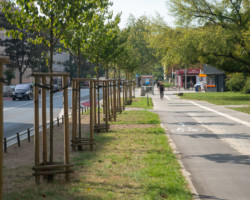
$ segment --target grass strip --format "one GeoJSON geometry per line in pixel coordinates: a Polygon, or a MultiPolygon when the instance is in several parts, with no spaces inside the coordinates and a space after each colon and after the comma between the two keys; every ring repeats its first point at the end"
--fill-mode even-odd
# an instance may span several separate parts
{"type": "Polygon", "coordinates": [[[209,92],[205,93],[185,93],[180,97],[183,99],[201,100],[205,101],[218,105],[250,105],[250,95],[248,94],[243,94],[239,92],[209,92]]]}
{"type": "MultiPolygon", "coordinates": [[[[126,129],[118,129],[105,133],[95,135],[96,143],[96,150],[92,152],[87,151],[75,153],[73,159],[75,173],[72,176],[71,182],[65,183],[62,175],[61,179],[49,184],[43,182],[40,186],[28,185],[26,188],[13,193],[4,195],[4,200],[17,199],[21,200],[32,199],[40,200],[44,199],[63,200],[94,200],[101,199],[105,200],[122,199],[127,200],[152,199],[167,199],[192,200],[192,195],[187,187],[187,184],[180,171],[180,167],[167,141],[164,129],[160,127],[158,122],[158,127],[140,128],[129,129],[129,121],[126,129]]],[[[134,118],[134,115],[140,116],[144,116],[140,121],[145,124],[149,118],[158,120],[155,113],[151,113],[146,111],[127,111],[120,115],[120,121],[125,123],[127,119],[134,118]]]]}
{"type": "Polygon", "coordinates": [[[138,98],[134,98],[131,105],[129,105],[125,106],[129,108],[130,107],[134,108],[134,107],[138,108],[149,109],[153,109],[153,105],[152,98],[149,97],[148,100],[147,99],[147,97],[136,97],[138,98]],[[147,101],[149,101],[149,105],[148,107],[148,103],[147,101]]]}
{"type": "Polygon", "coordinates": [[[227,107],[227,108],[242,112],[249,114],[250,114],[250,106],[246,106],[248,107],[227,107]]]}
{"type": "Polygon", "coordinates": [[[155,113],[150,112],[145,110],[135,110],[131,111],[124,111],[121,115],[117,115],[117,118],[116,122],[110,122],[110,124],[159,124],[160,122],[158,115],[155,113]]]}

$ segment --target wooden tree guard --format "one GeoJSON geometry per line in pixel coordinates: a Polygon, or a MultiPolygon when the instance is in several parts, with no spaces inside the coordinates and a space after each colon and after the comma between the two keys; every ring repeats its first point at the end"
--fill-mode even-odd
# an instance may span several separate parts
{"type": "Polygon", "coordinates": [[[74,166],[69,163],[69,136],[68,113],[68,98],[67,81],[70,73],[34,73],[33,76],[35,77],[34,94],[34,134],[35,156],[35,166],[33,167],[36,184],[40,184],[40,176],[43,175],[65,174],[65,180],[68,181],[70,180],[69,172],[70,173],[74,172],[70,168],[74,166]],[[51,77],[57,77],[61,76],[63,80],[63,87],[64,93],[63,91],[64,111],[64,163],[59,164],[51,163],[47,162],[47,133],[46,110],[46,88],[46,78],[51,77]],[[39,87],[42,87],[42,143],[43,141],[42,150],[42,154],[43,156],[42,163],[40,163],[40,158],[39,137],[39,87]],[[40,77],[42,80],[42,85],[39,85],[40,77]]]}
{"type": "Polygon", "coordinates": [[[122,112],[121,101],[121,81],[122,80],[118,79],[117,84],[117,96],[116,100],[117,98],[116,108],[116,112],[122,113],[120,112],[122,112]]]}
{"type": "Polygon", "coordinates": [[[126,91],[126,81],[124,80],[123,79],[122,84],[123,92],[122,90],[123,94],[122,96],[123,96],[122,100],[123,104],[122,105],[122,109],[125,110],[125,103],[126,99],[125,95],[126,91]]]}
{"type": "Polygon", "coordinates": [[[109,88],[108,86],[109,94],[108,92],[109,96],[108,95],[109,102],[109,106],[108,111],[109,109],[108,118],[111,122],[112,120],[116,121],[116,114],[115,110],[116,100],[116,90],[115,86],[116,88],[115,80],[110,80],[108,81],[109,85],[109,88]]]}
{"type": "MultiPolygon", "coordinates": [[[[3,64],[5,64],[9,63],[9,57],[5,56],[0,56],[0,140],[2,145],[3,143],[3,137],[4,133],[3,126],[3,81],[4,83],[3,74],[3,64]]],[[[0,200],[2,200],[3,180],[3,170],[2,172],[3,166],[3,146],[1,146],[0,151],[0,200]]]]}
{"type": "MultiPolygon", "coordinates": [[[[93,115],[94,105],[95,103],[93,99],[94,95],[93,94],[94,89],[93,85],[93,81],[92,79],[78,78],[73,78],[72,81],[72,141],[71,139],[72,144],[71,145],[73,150],[76,151],[77,147],[81,146],[81,147],[85,146],[89,146],[91,151],[93,150],[93,146],[95,145],[93,134],[93,115]],[[89,138],[83,137],[82,137],[80,133],[77,138],[77,101],[79,96],[78,96],[80,91],[79,90],[80,82],[89,82],[89,92],[90,112],[90,124],[89,122],[90,129],[89,138]]],[[[78,120],[79,126],[81,126],[81,120],[78,120]]],[[[78,150],[81,150],[83,148],[78,148],[78,150]]]]}
{"type": "MultiPolygon", "coordinates": [[[[101,86],[105,95],[106,96],[102,95],[105,100],[104,99],[105,105],[103,105],[103,110],[104,108],[106,112],[106,119],[107,119],[107,115],[109,111],[108,110],[108,91],[108,81],[104,80],[93,80],[93,81],[96,86],[95,91],[97,88],[97,107],[96,109],[96,104],[95,102],[94,115],[94,119],[98,119],[94,121],[94,132],[98,132],[104,131],[108,132],[109,128],[110,130],[110,124],[109,126],[108,121],[109,120],[105,120],[105,123],[101,123],[100,118],[101,120],[100,111],[100,101],[99,90],[101,86]],[[97,108],[97,113],[96,111],[97,108]]],[[[96,99],[95,96],[94,99],[96,99]]]]}
{"type": "Polygon", "coordinates": [[[135,98],[135,92],[136,82],[137,81],[133,80],[133,94],[132,98],[135,98]]]}
{"type": "Polygon", "coordinates": [[[131,81],[130,80],[126,80],[126,88],[127,88],[125,96],[126,96],[125,105],[131,105],[132,101],[132,88],[131,81]]]}

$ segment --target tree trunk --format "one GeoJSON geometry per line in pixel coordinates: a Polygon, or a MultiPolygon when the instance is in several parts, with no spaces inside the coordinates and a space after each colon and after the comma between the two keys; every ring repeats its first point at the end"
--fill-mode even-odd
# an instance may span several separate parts
{"type": "Polygon", "coordinates": [[[108,81],[109,77],[109,73],[108,75],[109,71],[107,68],[105,71],[105,79],[107,79],[108,81]]]}
{"type": "MultiPolygon", "coordinates": [[[[53,164],[53,92],[53,78],[51,75],[50,80],[50,152],[49,163],[52,164],[53,164]]],[[[54,41],[54,36],[52,28],[53,27],[54,17],[52,13],[51,18],[50,36],[50,51],[49,68],[49,73],[53,73],[53,59],[54,41]]],[[[51,178],[53,181],[53,174],[51,178]]]]}
{"type": "Polygon", "coordinates": [[[19,84],[22,84],[22,75],[23,77],[22,69],[19,69],[18,67],[19,73],[19,84]]]}

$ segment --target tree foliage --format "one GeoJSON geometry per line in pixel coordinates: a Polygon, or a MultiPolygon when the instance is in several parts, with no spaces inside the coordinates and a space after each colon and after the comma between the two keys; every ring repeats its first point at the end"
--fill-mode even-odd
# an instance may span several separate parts
{"type": "Polygon", "coordinates": [[[228,72],[241,72],[248,73],[250,70],[250,44],[249,33],[250,21],[249,23],[250,15],[250,4],[248,0],[216,0],[212,1],[206,0],[170,0],[170,4],[172,12],[176,17],[178,24],[187,26],[182,28],[180,35],[174,37],[172,42],[170,42],[171,46],[170,53],[174,54],[177,58],[176,62],[184,62],[190,61],[190,63],[199,62],[211,64],[228,72]],[[185,55],[182,51],[176,53],[177,48],[184,45],[181,49],[193,55],[189,60],[186,60],[185,55]],[[187,25],[193,25],[188,27],[187,25]]]}

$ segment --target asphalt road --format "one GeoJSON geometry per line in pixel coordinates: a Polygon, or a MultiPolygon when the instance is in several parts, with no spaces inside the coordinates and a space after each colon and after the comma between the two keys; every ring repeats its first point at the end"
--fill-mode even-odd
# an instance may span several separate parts
{"type": "MultiPolygon", "coordinates": [[[[9,98],[10,99],[4,100],[4,137],[9,137],[16,134],[17,132],[21,132],[27,130],[27,128],[32,128],[34,125],[34,106],[33,99],[31,100],[19,100],[13,101],[9,98]]],[[[53,114],[55,119],[58,117],[61,112],[63,108],[63,92],[61,91],[62,92],[55,93],[53,98],[54,106],[54,110],[53,114]]],[[[88,101],[89,99],[89,90],[87,89],[81,89],[81,101],[88,101]]],[[[69,96],[68,97],[69,104],[69,108],[71,107],[72,99],[72,92],[70,88],[68,91],[69,96]]],[[[47,92],[47,120],[49,120],[49,95],[47,92]]],[[[40,117],[40,124],[41,122],[41,99],[40,97],[39,107],[40,105],[40,111],[39,109],[40,117]]]]}
{"type": "Polygon", "coordinates": [[[250,191],[249,187],[250,183],[250,115],[238,112],[227,108],[200,101],[181,100],[171,92],[166,92],[164,99],[160,100],[159,95],[153,95],[154,109],[160,116],[163,127],[167,130],[176,146],[185,169],[197,193],[196,198],[201,199],[209,200],[213,199],[218,200],[250,200],[250,191]]]}

